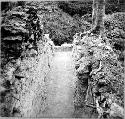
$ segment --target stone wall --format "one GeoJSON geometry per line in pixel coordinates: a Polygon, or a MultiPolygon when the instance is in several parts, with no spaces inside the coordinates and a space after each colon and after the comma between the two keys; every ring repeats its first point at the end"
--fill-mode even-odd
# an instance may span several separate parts
{"type": "Polygon", "coordinates": [[[3,71],[2,75],[2,79],[3,79],[1,82],[3,91],[1,91],[1,113],[0,115],[3,116],[12,116],[31,117],[36,117],[40,110],[44,110],[45,106],[46,92],[46,78],[49,72],[51,65],[52,54],[51,49],[49,45],[47,47],[46,44],[43,48],[42,53],[39,53],[39,55],[34,57],[34,56],[27,57],[22,60],[19,58],[17,59],[15,63],[9,62],[6,65],[3,71]],[[8,110],[8,114],[7,112],[8,110]]]}
{"type": "MultiPolygon", "coordinates": [[[[12,9],[4,11],[3,9],[2,13],[1,34],[1,70],[0,91],[0,116],[5,117],[15,116],[26,117],[36,117],[40,110],[44,109],[45,108],[44,104],[46,97],[46,88],[45,84],[46,80],[46,76],[48,75],[51,65],[52,53],[52,49],[50,45],[48,45],[48,42],[44,42],[42,30],[40,27],[39,19],[37,15],[37,12],[35,12],[38,24],[36,26],[34,22],[34,26],[33,26],[27,28],[27,21],[32,22],[32,20],[28,19],[29,13],[26,11],[30,11],[30,7],[32,7],[33,6],[23,5],[25,6],[17,5],[13,7],[12,8],[12,9]],[[37,40],[34,38],[32,38],[33,43],[29,42],[29,40],[32,35],[36,36],[37,40]],[[31,27],[35,27],[37,30],[31,34],[30,33],[31,29],[33,31],[31,27]]],[[[35,9],[32,10],[33,14],[35,10],[35,9]]]]}
{"type": "Polygon", "coordinates": [[[122,117],[123,119],[124,96],[124,81],[123,74],[124,72],[122,64],[123,63],[118,60],[118,55],[115,53],[110,44],[103,42],[108,39],[95,36],[91,36],[85,35],[83,34],[80,41],[79,45],[74,45],[76,51],[73,54],[75,62],[76,70],[79,83],[83,87],[79,89],[79,92],[81,92],[82,101],[81,105],[85,107],[84,111],[90,115],[91,117],[95,109],[98,112],[99,116],[107,116],[107,115],[111,117],[122,117]],[[112,105],[115,105],[113,111],[112,105]]]}

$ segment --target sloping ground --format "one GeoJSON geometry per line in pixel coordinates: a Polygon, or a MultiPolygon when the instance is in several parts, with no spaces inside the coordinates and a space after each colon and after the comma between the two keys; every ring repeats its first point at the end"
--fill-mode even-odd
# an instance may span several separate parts
{"type": "Polygon", "coordinates": [[[0,93],[0,99],[1,103],[0,104],[1,106],[0,111],[0,115],[3,116],[9,116],[28,117],[36,117],[36,116],[39,111],[40,110],[45,108],[44,106],[44,102],[46,98],[46,92],[45,79],[49,71],[50,65],[50,60],[47,60],[52,58],[52,54],[51,49],[49,46],[45,46],[43,50],[42,51],[46,50],[45,51],[45,53],[41,53],[40,55],[34,57],[34,56],[27,57],[22,60],[18,59],[18,60],[13,66],[13,64],[9,62],[6,66],[3,71],[2,76],[1,84],[3,87],[0,93]]]}
{"type": "Polygon", "coordinates": [[[24,117],[36,117],[37,115],[37,114],[41,108],[44,109],[44,105],[46,97],[46,91],[45,80],[48,73],[50,69],[49,70],[48,62],[48,58],[51,57],[46,54],[42,54],[41,56],[40,54],[40,59],[38,59],[38,61],[34,59],[29,59],[24,62],[21,64],[25,65],[28,64],[29,71],[25,71],[24,69],[25,78],[23,79],[22,86],[23,84],[22,90],[20,96],[20,101],[18,101],[15,105],[21,112],[21,116],[24,117]],[[25,64],[23,64],[23,63],[27,63],[25,64]]]}
{"type": "Polygon", "coordinates": [[[82,37],[80,41],[79,40],[79,45],[76,45],[76,54],[74,54],[76,63],[76,70],[79,81],[83,82],[87,82],[87,90],[84,90],[84,99],[83,104],[85,108],[85,110],[89,113],[90,113],[90,109],[96,109],[97,110],[99,115],[104,116],[106,116],[105,113],[111,117],[122,118],[123,118],[124,114],[123,108],[124,106],[124,89],[123,91],[124,83],[124,77],[123,79],[124,68],[122,64],[123,63],[118,60],[118,55],[114,52],[110,44],[104,42],[105,38],[101,38],[94,36],[89,35],[91,36],[85,35],[87,36],[82,37]],[[87,110],[86,106],[87,107],[91,108],[87,110]]]}
{"type": "MultiPolygon", "coordinates": [[[[86,34],[86,36],[83,32],[82,37],[78,37],[80,36],[74,38],[73,56],[76,63],[75,62],[76,73],[78,78],[79,86],[81,90],[77,90],[79,95],[77,96],[80,103],[84,108],[84,112],[91,115],[99,113],[97,114],[100,116],[104,116],[102,117],[107,118],[109,117],[114,119],[117,118],[124,118],[124,65],[124,47],[123,45],[125,41],[124,39],[125,29],[125,21],[124,16],[125,18],[125,14],[124,12],[114,13],[111,15],[106,15],[104,19],[105,27],[105,34],[104,32],[105,37],[98,37],[93,35],[93,36],[86,34]],[[83,100],[81,100],[81,96],[83,100]]],[[[77,105],[79,106],[79,102],[77,105]]]]}

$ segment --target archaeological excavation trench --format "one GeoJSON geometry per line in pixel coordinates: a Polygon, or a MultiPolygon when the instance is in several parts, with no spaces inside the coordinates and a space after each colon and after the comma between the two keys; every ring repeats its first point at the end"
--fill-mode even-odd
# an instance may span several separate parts
{"type": "Polygon", "coordinates": [[[1,54],[0,97],[0,117],[11,117],[46,118],[88,118],[95,119],[93,118],[104,119],[106,118],[111,119],[124,119],[124,60],[125,18],[125,13],[123,7],[123,0],[113,1],[107,0],[67,1],[29,1],[1,2],[1,54]]]}

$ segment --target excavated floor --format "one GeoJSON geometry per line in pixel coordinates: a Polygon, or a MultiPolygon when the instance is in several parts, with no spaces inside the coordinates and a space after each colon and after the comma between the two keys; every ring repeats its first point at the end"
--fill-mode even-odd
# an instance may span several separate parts
{"type": "Polygon", "coordinates": [[[45,110],[40,112],[37,116],[38,117],[57,118],[55,117],[59,118],[63,117],[64,118],[71,118],[76,117],[78,118],[83,117],[87,117],[84,112],[84,109],[82,108],[76,108],[74,104],[74,100],[76,89],[76,85],[77,79],[75,73],[74,63],[73,61],[71,49],[64,51],[65,50],[60,50],[60,47],[59,50],[57,50],[51,64],[51,68],[50,73],[49,72],[47,79],[46,77],[47,89],[48,94],[47,95],[46,106],[45,110]]]}

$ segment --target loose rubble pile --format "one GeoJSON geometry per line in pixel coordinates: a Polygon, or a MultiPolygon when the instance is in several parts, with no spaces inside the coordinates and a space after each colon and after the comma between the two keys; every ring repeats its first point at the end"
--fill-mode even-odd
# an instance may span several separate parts
{"type": "Polygon", "coordinates": [[[104,42],[111,40],[109,39],[110,38],[93,35],[94,34],[89,35],[85,33],[78,33],[74,38],[74,48],[73,55],[75,62],[75,66],[77,74],[78,79],[84,82],[88,85],[86,90],[84,90],[85,97],[84,106],[90,107],[94,109],[98,112],[98,118],[104,117],[105,118],[111,117],[118,118],[123,118],[124,116],[124,79],[123,74],[124,76],[124,70],[123,63],[117,58],[119,57],[112,47],[112,45],[108,42],[104,42]]]}
{"type": "Polygon", "coordinates": [[[8,117],[12,116],[25,117],[36,117],[40,110],[45,108],[46,90],[45,81],[48,73],[51,66],[51,62],[53,51],[53,46],[55,46],[51,43],[53,45],[48,45],[50,41],[50,40],[45,42],[42,31],[40,21],[35,8],[31,6],[31,7],[27,6],[23,9],[22,6],[17,6],[19,7],[14,8],[10,11],[8,11],[4,13],[2,13],[2,23],[1,30],[2,34],[1,38],[2,50],[1,72],[0,89],[0,116],[4,116],[8,117]]]}

